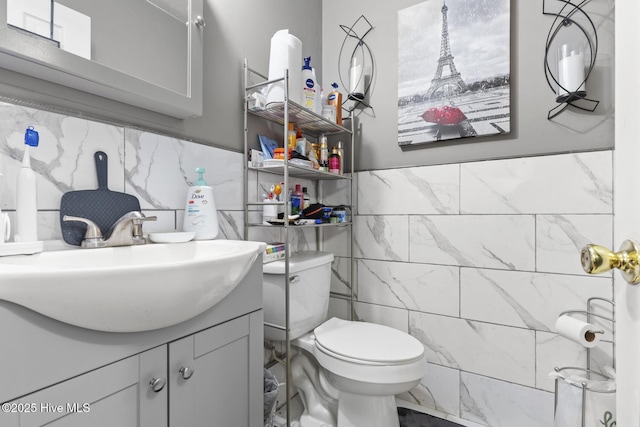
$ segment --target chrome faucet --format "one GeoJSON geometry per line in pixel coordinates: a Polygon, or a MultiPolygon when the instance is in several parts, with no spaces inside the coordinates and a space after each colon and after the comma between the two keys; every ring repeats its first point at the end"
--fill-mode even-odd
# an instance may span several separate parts
{"type": "Polygon", "coordinates": [[[104,237],[99,227],[92,221],[85,218],[65,215],[62,221],[77,221],[85,223],[88,227],[81,245],[82,248],[96,248],[137,245],[146,244],[147,242],[142,230],[142,224],[146,221],[153,221],[157,220],[157,216],[146,216],[142,213],[138,211],[132,211],[125,214],[120,218],[116,222],[107,232],[104,237]]]}

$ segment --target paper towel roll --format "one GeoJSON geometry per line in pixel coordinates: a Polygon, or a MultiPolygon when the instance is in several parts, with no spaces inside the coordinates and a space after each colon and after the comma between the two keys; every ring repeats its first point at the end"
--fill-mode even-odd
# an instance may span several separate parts
{"type": "MultiPolygon", "coordinates": [[[[289,33],[289,29],[284,29],[276,32],[271,39],[269,70],[268,79],[270,80],[284,77],[284,70],[288,68],[289,74],[289,99],[294,102],[301,104],[302,83],[301,80],[302,58],[302,43],[298,38],[289,33]]],[[[267,97],[267,103],[274,102],[282,102],[284,99],[284,83],[276,83],[269,86],[267,97]]]]}
{"type": "Polygon", "coordinates": [[[591,324],[567,315],[562,315],[557,320],[555,327],[557,333],[566,338],[578,343],[587,348],[592,348],[599,344],[601,334],[592,332],[600,329],[591,324]]]}

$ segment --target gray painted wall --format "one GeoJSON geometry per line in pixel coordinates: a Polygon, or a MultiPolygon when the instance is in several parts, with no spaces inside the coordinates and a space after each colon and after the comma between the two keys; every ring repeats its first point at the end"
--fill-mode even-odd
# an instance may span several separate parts
{"type": "Polygon", "coordinates": [[[52,106],[65,112],[147,129],[241,152],[243,140],[241,60],[248,57],[253,67],[267,71],[271,36],[277,29],[288,28],[303,41],[303,54],[323,59],[319,81],[326,83],[337,80],[338,53],[345,33],[339,28],[340,24],[351,25],[363,12],[376,29],[366,38],[375,56],[376,73],[371,100],[374,109],[359,111],[357,117],[363,131],[358,134],[356,169],[363,170],[462,162],[487,159],[594,150],[613,147],[613,13],[599,11],[612,9],[614,0],[597,0],[589,6],[598,9],[592,16],[598,25],[600,48],[597,65],[589,81],[589,94],[602,102],[595,113],[565,112],[553,123],[546,119],[547,111],[554,106],[554,95],[547,86],[543,71],[544,44],[552,19],[542,15],[542,1],[512,1],[511,76],[511,134],[504,136],[484,137],[432,144],[428,147],[403,151],[397,146],[397,11],[420,2],[416,0],[385,1],[381,0],[319,1],[315,0],[258,2],[250,0],[206,0],[205,5],[204,112],[202,117],[181,121],[0,69],[0,94],[15,100],[35,101],[35,106],[52,106]]]}
{"type": "MultiPolygon", "coordinates": [[[[545,41],[553,19],[542,14],[542,0],[531,1],[513,0],[511,4],[511,131],[510,135],[461,139],[424,146],[403,151],[397,144],[397,11],[418,3],[422,0],[400,0],[391,2],[382,0],[323,0],[323,74],[326,82],[336,80],[338,75],[338,54],[345,35],[338,24],[350,25],[363,13],[375,28],[365,39],[373,51],[377,76],[374,80],[371,103],[375,109],[358,111],[357,117],[362,128],[357,149],[356,170],[369,170],[409,166],[464,162],[478,160],[591,150],[614,147],[613,96],[613,0],[599,0],[589,3],[590,15],[597,25],[600,47],[597,63],[588,83],[588,94],[601,101],[595,113],[565,112],[553,122],[546,120],[548,110],[555,106],[555,96],[546,83],[543,66],[545,41]]],[[[441,33],[441,27],[424,30],[441,33]]],[[[424,72],[432,75],[435,71],[435,67],[424,72]]]]}

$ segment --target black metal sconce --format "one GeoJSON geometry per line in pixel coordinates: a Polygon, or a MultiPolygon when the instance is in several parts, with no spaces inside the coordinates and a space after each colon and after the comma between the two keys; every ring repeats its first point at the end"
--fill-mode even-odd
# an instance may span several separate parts
{"type": "Polygon", "coordinates": [[[576,4],[568,0],[551,0],[560,3],[553,12],[549,6],[547,0],[543,0],[543,15],[556,16],[549,31],[546,42],[544,63],[546,80],[550,88],[556,95],[556,102],[559,104],[548,112],[548,120],[551,120],[571,106],[584,111],[593,112],[599,104],[598,100],[587,98],[587,90],[586,83],[594,67],[598,50],[598,37],[594,22],[582,8],[592,0],[583,0],[576,4]],[[563,38],[562,33],[569,33],[570,29],[572,32],[559,47],[554,49],[563,38]],[[553,70],[550,64],[549,58],[550,54],[555,54],[553,70]],[[588,53],[588,66],[584,65],[588,53]],[[583,38],[582,42],[575,39],[583,38]]]}
{"type": "Polygon", "coordinates": [[[347,88],[347,95],[343,105],[346,110],[351,112],[357,108],[373,108],[368,102],[374,75],[374,63],[372,51],[364,39],[374,28],[363,14],[349,27],[345,25],[340,25],[340,27],[346,34],[340,50],[338,66],[339,78],[343,88],[347,88]],[[349,76],[346,85],[342,75],[342,60],[346,59],[345,50],[352,48],[348,61],[350,65],[349,76]],[[354,102],[349,107],[344,105],[349,102],[354,102]]]}

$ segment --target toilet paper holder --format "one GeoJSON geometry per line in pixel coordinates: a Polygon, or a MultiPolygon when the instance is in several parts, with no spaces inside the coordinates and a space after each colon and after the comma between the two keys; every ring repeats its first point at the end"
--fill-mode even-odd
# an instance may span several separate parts
{"type": "MultiPolygon", "coordinates": [[[[613,343],[612,358],[613,358],[612,365],[615,369],[615,308],[616,304],[613,300],[601,297],[590,297],[587,301],[587,306],[586,310],[574,309],[561,312],[558,316],[577,314],[582,314],[586,315],[586,322],[591,324],[592,317],[600,318],[612,322],[612,339],[613,343]],[[611,316],[602,315],[594,312],[593,301],[601,301],[612,305],[612,310],[611,316]]],[[[586,369],[590,371],[591,369],[591,359],[590,348],[587,348],[587,364],[586,369]]],[[[594,334],[604,334],[605,330],[600,330],[588,331],[594,334]]]]}
{"type": "MultiPolygon", "coordinates": [[[[592,297],[587,300],[587,306],[586,310],[567,310],[560,313],[559,316],[577,314],[585,314],[587,323],[591,323],[592,316],[612,322],[612,339],[613,343],[612,356],[612,366],[615,371],[615,308],[616,304],[613,300],[600,297],[592,297]],[[611,304],[611,316],[594,313],[593,301],[600,301],[611,304]]],[[[591,369],[591,348],[587,347],[586,350],[587,356],[586,368],[568,366],[564,367],[555,367],[554,370],[557,374],[565,370],[583,372],[586,376],[586,380],[592,380],[592,375],[596,375],[596,377],[611,378],[611,376],[595,370],[591,369]]],[[[586,398],[587,392],[606,393],[615,393],[615,389],[612,391],[599,391],[590,389],[588,385],[588,381],[581,382],[582,390],[581,413],[581,426],[585,427],[586,423],[586,416],[585,414],[587,402],[586,398]]],[[[554,417],[557,416],[558,407],[559,387],[559,383],[561,380],[561,375],[555,376],[554,411],[554,417]]],[[[605,330],[589,331],[593,333],[603,334],[605,330]]],[[[610,419],[613,415],[609,412],[605,412],[605,421],[607,420],[606,415],[608,414],[610,419]]],[[[600,422],[605,425],[610,425],[603,422],[600,422]]]]}

